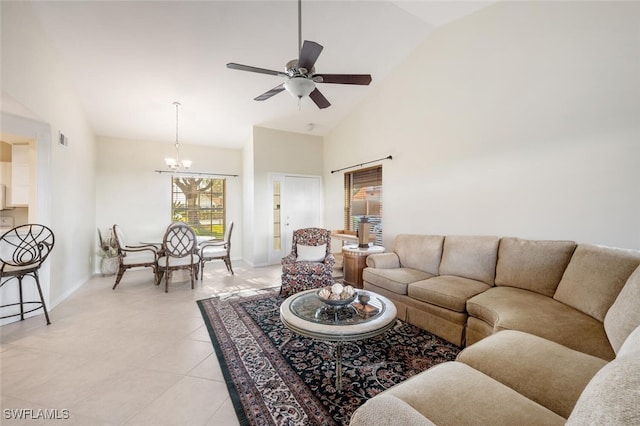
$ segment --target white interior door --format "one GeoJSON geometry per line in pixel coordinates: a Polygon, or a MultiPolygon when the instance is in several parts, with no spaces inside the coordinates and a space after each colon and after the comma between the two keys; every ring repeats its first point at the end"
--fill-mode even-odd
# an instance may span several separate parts
{"type": "Polygon", "coordinates": [[[270,264],[279,263],[281,258],[291,252],[292,235],[295,230],[308,227],[321,227],[323,215],[322,180],[321,176],[295,176],[281,175],[272,177],[272,181],[280,178],[280,213],[281,217],[280,224],[281,245],[279,251],[277,245],[271,245],[270,254],[270,264]]]}

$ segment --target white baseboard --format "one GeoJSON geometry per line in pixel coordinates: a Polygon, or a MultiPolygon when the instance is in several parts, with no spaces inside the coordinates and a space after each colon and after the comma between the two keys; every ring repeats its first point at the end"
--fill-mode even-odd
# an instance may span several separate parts
{"type": "Polygon", "coordinates": [[[86,277],[69,289],[62,295],[53,301],[49,301],[48,310],[52,310],[59,304],[80,288],[88,282],[91,278],[91,276],[86,276],[86,277]]]}

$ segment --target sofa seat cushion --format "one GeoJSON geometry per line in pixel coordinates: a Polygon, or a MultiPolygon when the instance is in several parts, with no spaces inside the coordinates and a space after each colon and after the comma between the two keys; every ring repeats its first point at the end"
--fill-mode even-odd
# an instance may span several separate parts
{"type": "Polygon", "coordinates": [[[615,354],[609,342],[601,322],[569,306],[535,292],[511,287],[493,287],[484,292],[473,297],[467,302],[467,310],[469,315],[482,320],[494,328],[494,332],[507,329],[527,332],[550,340],[579,351],[607,360],[613,359],[615,354]]]}
{"type": "MultiPolygon", "coordinates": [[[[512,425],[543,424],[547,425],[564,424],[565,419],[497,381],[465,364],[458,362],[445,362],[429,369],[382,393],[390,394],[402,400],[434,423],[440,425],[460,425],[472,423],[482,425],[512,425]]],[[[358,409],[366,409],[368,403],[375,401],[375,397],[358,409]]]]}
{"type": "Polygon", "coordinates": [[[581,393],[592,378],[607,362],[603,359],[576,351],[546,339],[530,334],[512,330],[507,330],[499,332],[468,347],[459,354],[457,360],[464,363],[502,383],[530,399],[548,408],[563,417],[569,417],[581,393]]]}
{"type": "Polygon", "coordinates": [[[319,262],[303,261],[298,261],[291,263],[282,263],[282,270],[283,274],[298,275],[313,275],[311,274],[321,275],[326,274],[331,267],[328,263],[319,262]]]}
{"type": "Polygon", "coordinates": [[[627,280],[640,263],[640,252],[635,251],[588,245],[579,245],[576,250],[557,288],[554,298],[602,321],[627,280]]]}
{"type": "Polygon", "coordinates": [[[418,300],[458,312],[466,312],[466,304],[467,300],[476,295],[491,288],[488,284],[471,279],[449,275],[443,275],[412,283],[408,287],[408,295],[418,300]]]}
{"type": "Polygon", "coordinates": [[[396,294],[407,295],[407,286],[411,283],[433,277],[432,274],[419,270],[411,268],[380,269],[368,267],[363,270],[363,280],[376,286],[384,288],[396,294]]]}
{"type": "Polygon", "coordinates": [[[576,243],[572,241],[561,241],[529,240],[506,237],[501,239],[499,248],[495,282],[496,286],[505,286],[516,287],[536,292],[552,298],[567,266],[576,247],[576,243]]]}
{"type": "Polygon", "coordinates": [[[444,242],[442,257],[439,269],[439,275],[454,275],[481,281],[490,285],[494,284],[497,257],[500,238],[496,236],[446,236],[444,242]]]}

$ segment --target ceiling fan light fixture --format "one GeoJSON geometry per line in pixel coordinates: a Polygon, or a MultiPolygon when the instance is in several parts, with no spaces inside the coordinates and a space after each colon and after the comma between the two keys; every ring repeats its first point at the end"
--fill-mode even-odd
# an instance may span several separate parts
{"type": "Polygon", "coordinates": [[[311,80],[304,77],[296,77],[288,79],[284,84],[285,89],[291,94],[299,99],[308,96],[315,88],[315,83],[311,80]]]}

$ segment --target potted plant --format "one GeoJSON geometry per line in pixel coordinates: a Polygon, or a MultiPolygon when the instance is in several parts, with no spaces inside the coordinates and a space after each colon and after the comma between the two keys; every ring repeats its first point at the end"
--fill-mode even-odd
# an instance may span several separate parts
{"type": "Polygon", "coordinates": [[[113,275],[117,272],[119,265],[119,260],[117,244],[111,229],[109,229],[105,238],[103,238],[102,233],[98,227],[98,254],[101,258],[101,263],[100,265],[102,276],[113,275]]]}

